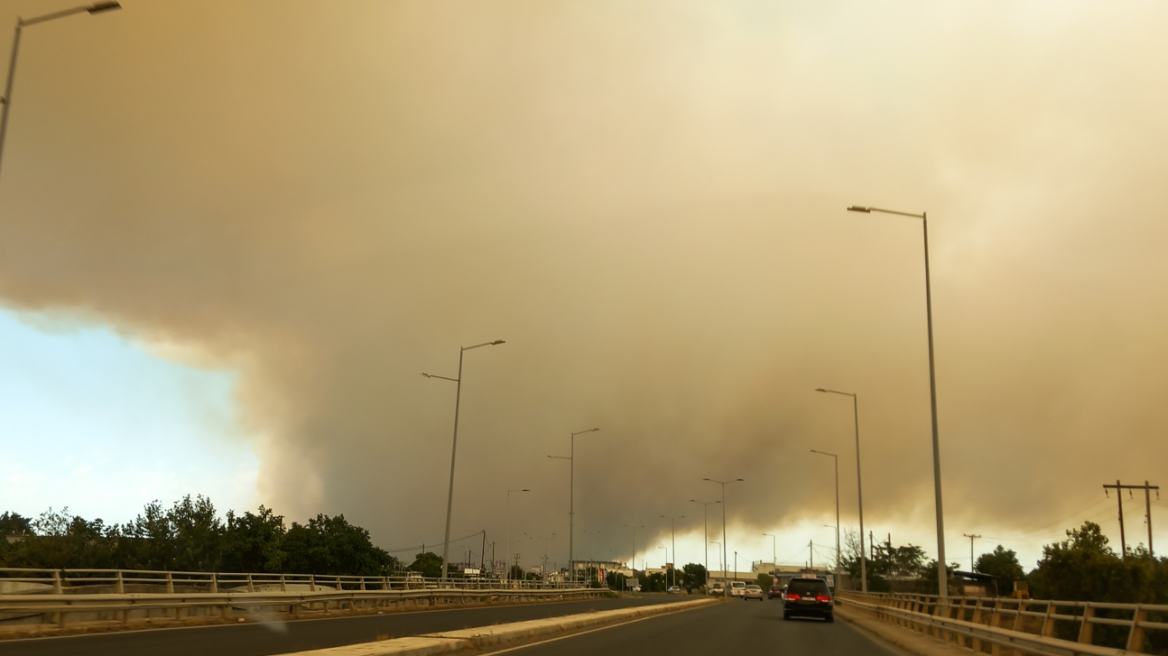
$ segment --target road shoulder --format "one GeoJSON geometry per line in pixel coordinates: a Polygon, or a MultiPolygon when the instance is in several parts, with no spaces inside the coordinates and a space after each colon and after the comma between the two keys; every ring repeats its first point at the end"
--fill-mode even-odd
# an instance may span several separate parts
{"type": "Polygon", "coordinates": [[[846,607],[837,606],[834,612],[837,617],[846,621],[863,633],[882,643],[888,644],[912,656],[967,656],[973,652],[943,641],[938,638],[905,628],[892,625],[869,617],[846,607]]]}

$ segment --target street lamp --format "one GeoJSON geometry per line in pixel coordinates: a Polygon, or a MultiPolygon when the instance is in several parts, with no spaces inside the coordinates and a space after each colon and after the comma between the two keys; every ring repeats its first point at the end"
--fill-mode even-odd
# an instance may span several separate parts
{"type": "Polygon", "coordinates": [[[931,405],[933,458],[938,549],[938,574],[939,596],[942,603],[947,602],[947,586],[943,515],[941,471],[940,466],[938,421],[935,378],[934,347],[931,306],[931,288],[929,266],[927,222],[927,213],[916,214],[870,207],[850,206],[847,211],[867,213],[876,212],[922,219],[923,232],[925,281],[931,405]]]}
{"type": "Polygon", "coordinates": [[[643,526],[638,526],[634,525],[624,524],[624,526],[632,529],[633,541],[633,547],[631,563],[631,567],[633,574],[634,579],[636,580],[635,567],[636,541],[635,536],[637,528],[646,528],[643,526]]]}
{"type": "Polygon", "coordinates": [[[668,589],[669,583],[668,571],[669,555],[669,549],[663,545],[658,548],[665,550],[666,553],[663,565],[663,582],[665,582],[668,589]]]}
{"type": "MultiPolygon", "coordinates": [[[[510,525],[509,504],[511,493],[525,493],[531,491],[528,489],[509,489],[507,492],[506,527],[506,539],[505,558],[510,559],[510,548],[509,535],[510,525]]],[[[506,579],[510,580],[510,566],[508,566],[506,579]]]]}
{"type": "Polygon", "coordinates": [[[722,492],[723,518],[723,542],[722,546],[723,554],[723,574],[724,584],[728,586],[729,582],[725,568],[728,563],[727,551],[726,516],[725,491],[725,485],[737,482],[742,482],[745,480],[741,478],[728,481],[720,481],[708,478],[703,478],[704,481],[713,482],[720,484],[722,492]]]}
{"type": "Polygon", "coordinates": [[[838,516],[836,525],[823,525],[824,527],[833,528],[836,530],[837,541],[836,552],[836,560],[835,575],[833,583],[833,590],[838,587],[840,579],[840,558],[839,535],[839,531],[838,516]]]}
{"type": "MultiPolygon", "coordinates": [[[[724,574],[723,578],[725,579],[725,566],[723,562],[722,563],[722,558],[723,554],[719,552],[720,567],[723,567],[723,574],[724,574]]],[[[721,547],[723,543],[716,541],[711,541],[707,544],[715,544],[721,547]]]]}
{"type": "MultiPolygon", "coordinates": [[[[835,476],[836,506],[836,550],[837,554],[836,563],[836,584],[838,587],[838,582],[840,574],[840,539],[839,526],[840,520],[838,464],[838,456],[835,454],[819,451],[812,449],[812,453],[833,457],[834,462],[835,476]]],[[[865,565],[863,544],[861,544],[861,566],[862,586],[866,592],[866,565],[865,565]]],[[[862,514],[862,501],[861,504],[861,539],[863,535],[862,514]]]]}
{"type": "Polygon", "coordinates": [[[572,574],[573,581],[575,578],[574,555],[573,547],[574,529],[574,440],[575,436],[592,432],[598,432],[601,428],[593,428],[582,431],[571,433],[571,452],[569,457],[547,455],[547,457],[554,459],[568,459],[570,462],[570,511],[569,515],[570,519],[569,546],[569,569],[572,574]]]}
{"type": "MultiPolygon", "coordinates": [[[[674,560],[676,561],[676,551],[675,528],[675,519],[684,518],[684,515],[674,516],[669,516],[661,515],[662,518],[670,519],[671,525],[672,551],[674,555],[674,560]]],[[[675,586],[676,584],[676,562],[674,564],[674,569],[673,580],[675,586]]]]}
{"type": "Polygon", "coordinates": [[[503,339],[494,341],[460,348],[458,378],[452,378],[424,373],[420,375],[429,378],[433,378],[456,382],[456,401],[451,468],[448,496],[448,503],[446,519],[441,580],[447,580],[447,566],[451,524],[453,494],[458,427],[463,360],[463,356],[466,351],[486,346],[491,346],[504,344],[503,339]]]}
{"type": "Polygon", "coordinates": [[[706,569],[706,576],[708,577],[709,573],[708,562],[708,544],[710,543],[708,540],[708,505],[721,503],[721,501],[702,502],[692,499],[691,502],[703,505],[705,536],[706,543],[704,548],[705,554],[705,560],[704,565],[706,569]]]}
{"type": "Polygon", "coordinates": [[[14,77],[22,31],[25,26],[29,26],[81,13],[95,14],[122,8],[118,2],[98,2],[88,6],[83,6],[56,12],[25,20],[18,17],[15,29],[12,52],[6,84],[4,97],[0,99],[3,106],[0,116],[0,157],[2,157],[9,111],[11,103],[14,77]]]}
{"type": "MultiPolygon", "coordinates": [[[[815,388],[817,392],[849,396],[853,398],[856,449],[858,506],[860,526],[861,556],[861,575],[862,591],[867,593],[866,560],[864,548],[864,535],[862,493],[861,463],[858,421],[858,394],[822,388],[815,388]]],[[[837,525],[838,523],[838,502],[837,504],[837,525]]],[[[836,469],[838,473],[838,459],[836,469]]],[[[816,453],[821,453],[814,450],[811,450],[816,453]]],[[[831,455],[824,452],[823,455],[831,455]]]]}

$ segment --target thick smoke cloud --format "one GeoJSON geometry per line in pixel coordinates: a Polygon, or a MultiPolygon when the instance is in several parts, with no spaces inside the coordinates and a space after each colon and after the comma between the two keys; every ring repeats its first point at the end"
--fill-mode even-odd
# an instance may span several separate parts
{"type": "MultiPolygon", "coordinates": [[[[258,497],[293,517],[343,512],[389,548],[441,538],[454,400],[454,385],[417,374],[455,375],[459,345],[508,340],[466,355],[454,535],[485,529],[503,552],[505,490],[530,486],[534,494],[513,498],[512,540],[555,532],[553,559],[566,559],[567,463],[570,431],[603,428],[576,441],[577,554],[626,558],[631,537],[624,524],[646,524],[643,554],[662,541],[662,514],[700,515],[689,499],[717,498],[703,477],[748,479],[730,490],[730,521],[745,536],[778,530],[793,545],[807,542],[801,531],[834,521],[830,463],[808,453],[813,448],[839,453],[845,525],[854,525],[854,448],[849,400],[812,392],[821,386],[860,392],[866,522],[932,548],[932,478],[920,223],[908,218],[845,213],[853,203],[929,212],[939,393],[949,550],[962,553],[962,531],[1009,539],[1091,504],[1109,479],[1155,480],[1168,458],[1165,429],[1166,201],[1164,6],[981,3],[976,6],[663,2],[276,2],[130,3],[118,15],[65,21],[26,32],[0,186],[0,294],[9,308],[112,325],[147,344],[172,345],[194,364],[239,369],[238,407],[262,460],[258,497]]],[[[30,0],[0,5],[28,17],[58,6],[30,0]]],[[[769,544],[742,551],[769,557],[769,544]]]]}

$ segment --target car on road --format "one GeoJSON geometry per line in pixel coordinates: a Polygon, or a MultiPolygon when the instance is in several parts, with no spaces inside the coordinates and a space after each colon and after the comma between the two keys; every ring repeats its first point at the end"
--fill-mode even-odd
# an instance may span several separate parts
{"type": "Polygon", "coordinates": [[[682,589],[678,586],[670,586],[667,590],[668,595],[669,594],[680,594],[682,589]]]}
{"type": "Polygon", "coordinates": [[[721,596],[725,595],[725,590],[723,585],[720,581],[712,584],[711,588],[709,590],[709,594],[715,596],[721,596]]]}
{"type": "Polygon", "coordinates": [[[784,590],[784,586],[777,582],[777,581],[770,586],[767,597],[771,599],[778,597],[779,598],[783,597],[784,590]]]}
{"type": "Polygon", "coordinates": [[[783,597],[783,619],[788,620],[793,616],[812,617],[820,617],[827,622],[833,622],[833,599],[825,580],[814,577],[804,577],[791,580],[783,597]]]}
{"type": "Polygon", "coordinates": [[[739,581],[732,581],[730,585],[730,597],[741,597],[745,595],[746,589],[746,583],[739,581]]]}
{"type": "Polygon", "coordinates": [[[743,597],[744,601],[747,600],[756,599],[761,602],[765,599],[762,589],[759,585],[751,584],[746,586],[744,595],[743,597]]]}

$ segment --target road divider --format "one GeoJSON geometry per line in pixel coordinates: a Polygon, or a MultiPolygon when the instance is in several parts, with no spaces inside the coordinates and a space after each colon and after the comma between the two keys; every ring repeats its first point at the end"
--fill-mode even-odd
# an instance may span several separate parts
{"type": "Polygon", "coordinates": [[[692,601],[668,603],[642,607],[593,612],[559,617],[451,631],[289,654],[284,656],[427,656],[461,650],[490,648],[527,643],[584,630],[620,624],[664,614],[689,610],[717,603],[719,600],[706,597],[692,601]]]}

